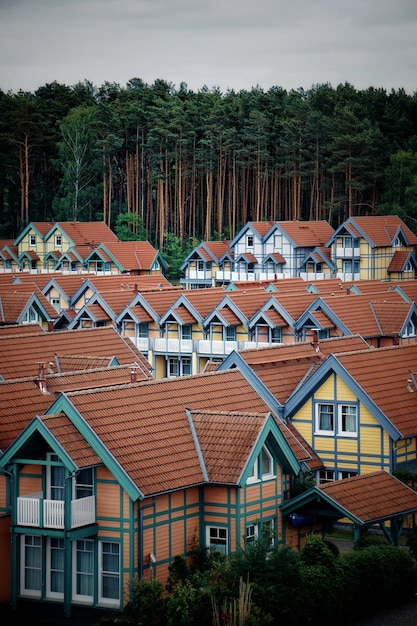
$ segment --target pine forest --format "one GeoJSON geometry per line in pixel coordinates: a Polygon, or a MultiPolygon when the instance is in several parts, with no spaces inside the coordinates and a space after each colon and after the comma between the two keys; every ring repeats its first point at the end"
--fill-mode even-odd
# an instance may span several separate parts
{"type": "Polygon", "coordinates": [[[388,92],[373,87],[359,91],[347,82],[334,88],[328,84],[288,91],[278,87],[226,93],[205,87],[194,93],[183,82],[178,88],[160,79],[149,85],[135,77],[124,87],[109,82],[97,88],[87,81],[69,87],[55,82],[38,88],[35,92],[0,93],[0,238],[14,238],[27,223],[36,221],[103,220],[123,239],[146,239],[163,251],[169,237],[174,237],[184,252],[201,240],[230,239],[247,221],[278,220],[326,220],[335,228],[350,216],[397,213],[415,233],[417,225],[417,92],[410,96],[402,90],[388,92]]]}

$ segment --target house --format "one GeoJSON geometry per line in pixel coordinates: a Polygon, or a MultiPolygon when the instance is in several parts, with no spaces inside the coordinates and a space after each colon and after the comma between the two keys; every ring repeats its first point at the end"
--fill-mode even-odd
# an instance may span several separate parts
{"type": "Polygon", "coordinates": [[[185,277],[180,279],[180,283],[187,289],[207,288],[215,286],[216,282],[216,272],[231,263],[231,258],[229,248],[229,241],[210,241],[206,242],[201,242],[185,259],[180,268],[181,271],[185,272],[185,277]]]}
{"type": "MultiPolygon", "coordinates": [[[[162,581],[168,578],[168,566],[175,555],[187,553],[195,538],[207,549],[230,553],[262,532],[268,532],[273,543],[283,541],[279,509],[293,477],[299,472],[298,454],[306,455],[306,448],[296,441],[292,432],[270,412],[267,405],[239,371],[235,370],[196,376],[62,393],[55,398],[44,412],[31,420],[0,458],[10,499],[11,563],[11,601],[15,608],[20,597],[62,603],[67,616],[73,604],[121,609],[128,599],[128,582],[135,577],[156,577],[162,581]]],[[[3,516],[9,512],[3,499],[3,516]]]]}
{"type": "Polygon", "coordinates": [[[397,215],[350,217],[337,229],[326,244],[331,250],[331,257],[336,266],[336,274],[342,281],[350,281],[366,279],[403,280],[414,279],[416,275],[417,263],[414,250],[417,243],[417,237],[404,223],[397,215]]]}
{"type": "Polygon", "coordinates": [[[6,285],[2,284],[0,287],[0,324],[40,324],[45,330],[51,327],[58,316],[57,311],[39,289],[33,284],[24,284],[6,285]]]}
{"type": "MultiPolygon", "coordinates": [[[[20,234],[13,243],[16,250],[20,271],[37,272],[87,273],[103,275],[121,274],[134,275],[161,274],[166,265],[161,254],[146,241],[135,241],[121,242],[109,227],[103,222],[32,222],[20,234]]],[[[7,264],[13,269],[12,257],[7,264]]]]}

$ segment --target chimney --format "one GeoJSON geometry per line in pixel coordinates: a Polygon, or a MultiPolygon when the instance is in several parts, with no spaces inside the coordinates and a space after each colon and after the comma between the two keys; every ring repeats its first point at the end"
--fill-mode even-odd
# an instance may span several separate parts
{"type": "Polygon", "coordinates": [[[130,382],[133,384],[137,382],[137,370],[135,369],[131,369],[130,374],[130,382]]]}
{"type": "Polygon", "coordinates": [[[393,339],[393,345],[396,346],[400,345],[400,339],[399,335],[395,335],[393,339]]]}
{"type": "Polygon", "coordinates": [[[316,351],[320,350],[319,349],[319,345],[318,334],[317,330],[313,330],[313,335],[312,344],[316,351]]]}
{"type": "Polygon", "coordinates": [[[134,285],[134,293],[137,294],[138,294],[138,286],[136,282],[134,285]]]}
{"type": "Polygon", "coordinates": [[[38,376],[36,382],[38,387],[42,394],[49,394],[49,392],[47,388],[45,377],[45,367],[46,363],[44,362],[38,362],[38,376]]]}
{"type": "Polygon", "coordinates": [[[47,331],[50,332],[54,332],[54,324],[52,320],[48,320],[47,331]]]}

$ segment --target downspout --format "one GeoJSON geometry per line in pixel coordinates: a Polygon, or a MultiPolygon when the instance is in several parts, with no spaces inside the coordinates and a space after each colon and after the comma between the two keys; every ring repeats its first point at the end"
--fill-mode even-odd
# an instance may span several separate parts
{"type": "Polygon", "coordinates": [[[138,561],[139,579],[143,579],[143,569],[144,571],[143,562],[143,539],[144,535],[143,528],[143,511],[146,509],[156,505],[156,496],[153,496],[152,501],[142,507],[140,505],[140,500],[138,501],[139,515],[139,531],[138,554],[138,561]]]}

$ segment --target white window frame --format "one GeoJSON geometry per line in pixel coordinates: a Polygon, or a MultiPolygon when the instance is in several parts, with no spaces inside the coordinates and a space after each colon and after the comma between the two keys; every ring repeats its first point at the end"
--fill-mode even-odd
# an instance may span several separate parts
{"type": "Polygon", "coordinates": [[[20,595],[27,597],[37,598],[41,598],[43,578],[43,545],[42,537],[38,535],[31,535],[23,534],[21,537],[20,564],[20,595]],[[27,588],[26,585],[26,573],[30,566],[26,564],[27,549],[35,549],[39,558],[39,563],[31,568],[39,571],[40,578],[39,589],[27,588]]]}
{"type": "Polygon", "coordinates": [[[323,469],[325,470],[319,470],[318,475],[318,484],[324,484],[330,482],[334,482],[336,479],[335,471],[333,470],[329,470],[323,469]]]}
{"type": "Polygon", "coordinates": [[[251,543],[255,541],[258,537],[259,530],[259,526],[258,523],[253,522],[246,525],[245,534],[245,543],[251,543]]]}
{"type": "Polygon", "coordinates": [[[406,325],[404,332],[404,337],[415,337],[416,335],[416,329],[414,323],[410,320],[409,320],[406,325]]]}
{"type": "Polygon", "coordinates": [[[94,600],[94,542],[92,539],[85,538],[73,541],[73,571],[72,569],[73,578],[72,582],[73,586],[73,600],[79,603],[92,605],[94,600]],[[86,576],[90,577],[91,583],[91,595],[81,594],[77,593],[77,586],[78,576],[86,576]],[[78,554],[82,554],[84,553],[91,554],[91,571],[79,570],[78,563],[78,554]],[[86,544],[90,546],[92,550],[85,550],[86,544]],[[81,542],[83,545],[83,549],[78,549],[81,542]]]}
{"type": "Polygon", "coordinates": [[[116,608],[120,608],[121,598],[120,580],[121,578],[121,555],[120,544],[117,542],[101,540],[97,543],[99,548],[98,555],[98,566],[99,576],[98,601],[101,606],[116,608]],[[104,554],[104,547],[107,546],[118,547],[118,571],[108,570],[103,570],[104,554]],[[112,598],[104,596],[103,587],[104,580],[106,576],[118,578],[118,598],[112,598]]]}
{"type": "Polygon", "coordinates": [[[277,477],[274,471],[274,459],[271,453],[266,445],[263,445],[262,449],[252,466],[246,482],[248,484],[252,484],[273,479],[277,477]],[[269,461],[269,467],[268,471],[264,472],[262,464],[262,458],[265,453],[269,461]]]}
{"type": "Polygon", "coordinates": [[[36,246],[36,234],[29,234],[29,246],[34,247],[36,246]]]}
{"type": "Polygon", "coordinates": [[[56,234],[54,238],[54,246],[57,248],[62,246],[62,235],[60,234],[56,234]]]}
{"type": "Polygon", "coordinates": [[[52,549],[62,552],[62,556],[64,557],[64,539],[56,537],[48,537],[46,543],[46,597],[49,599],[60,600],[64,600],[64,562],[61,569],[55,570],[62,575],[62,591],[52,591],[52,581],[51,579],[53,571],[52,566],[52,549]],[[61,543],[61,546],[51,546],[54,541],[61,543]]]}
{"type": "Polygon", "coordinates": [[[338,429],[337,433],[339,436],[350,437],[357,437],[358,433],[358,407],[356,404],[348,403],[339,403],[337,407],[338,421],[338,429]],[[349,417],[349,413],[345,411],[347,408],[348,412],[350,409],[354,409],[355,426],[355,430],[350,431],[343,427],[344,417],[349,417]]]}
{"type": "Polygon", "coordinates": [[[206,547],[210,553],[217,551],[223,554],[228,554],[228,529],[224,526],[210,525],[206,527],[206,547]],[[219,549],[219,546],[223,546],[223,549],[219,549]]]}
{"type": "Polygon", "coordinates": [[[327,436],[335,434],[335,408],[334,403],[330,402],[326,402],[317,402],[315,406],[315,434],[323,435],[327,435],[327,436]],[[332,411],[329,415],[331,414],[333,422],[331,429],[326,429],[320,428],[321,416],[322,414],[321,407],[331,407],[332,411]]]}

